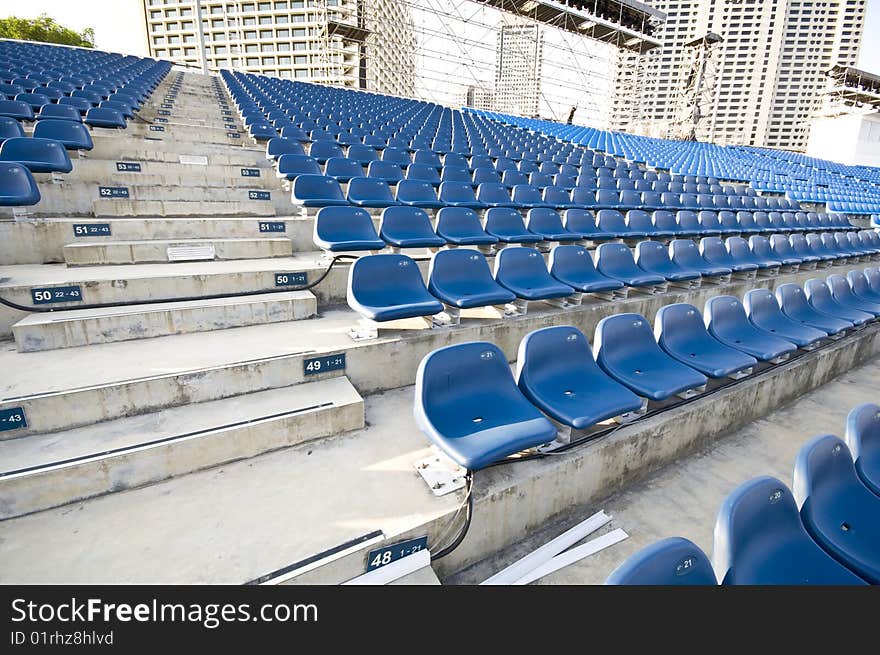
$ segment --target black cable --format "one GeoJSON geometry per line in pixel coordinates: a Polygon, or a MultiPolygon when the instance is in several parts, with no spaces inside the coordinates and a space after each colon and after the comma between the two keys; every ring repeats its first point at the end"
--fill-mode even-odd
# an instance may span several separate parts
{"type": "Polygon", "coordinates": [[[308,290],[313,288],[322,282],[330,272],[337,261],[341,260],[358,259],[356,255],[335,255],[326,270],[313,282],[300,286],[288,286],[254,291],[234,292],[197,296],[105,303],[99,303],[80,305],[73,307],[42,307],[21,305],[0,297],[0,304],[20,311],[32,313],[50,313],[58,311],[68,311],[159,304],[230,298],[308,290]]]}
{"type": "MultiPolygon", "coordinates": [[[[473,471],[467,471],[466,476],[467,495],[465,502],[466,509],[465,520],[457,536],[451,543],[435,553],[430,554],[432,562],[448,555],[460,545],[468,532],[470,526],[473,513],[473,471]]],[[[462,508],[460,506],[452,520],[454,520],[462,508]]]]}

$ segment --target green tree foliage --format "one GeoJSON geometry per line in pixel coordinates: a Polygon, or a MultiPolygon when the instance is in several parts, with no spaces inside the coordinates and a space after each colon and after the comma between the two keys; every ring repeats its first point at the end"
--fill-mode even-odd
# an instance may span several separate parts
{"type": "Polygon", "coordinates": [[[93,28],[86,28],[80,33],[61,25],[45,13],[34,19],[28,19],[12,16],[0,19],[0,38],[53,43],[90,48],[95,47],[95,37],[93,28]]]}

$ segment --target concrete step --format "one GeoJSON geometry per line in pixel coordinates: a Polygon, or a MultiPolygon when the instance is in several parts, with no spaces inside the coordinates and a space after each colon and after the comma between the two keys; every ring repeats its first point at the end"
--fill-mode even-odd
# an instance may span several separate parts
{"type": "Polygon", "coordinates": [[[98,217],[147,217],[151,216],[174,217],[235,216],[258,216],[263,217],[276,216],[277,212],[276,206],[271,201],[259,200],[224,201],[220,200],[151,200],[99,199],[93,201],[91,215],[98,217]]]}
{"type": "Polygon", "coordinates": [[[30,314],[14,325],[12,329],[19,352],[31,352],[207,331],[212,331],[238,327],[299,320],[314,317],[317,312],[317,301],[310,291],[293,291],[213,300],[202,300],[154,305],[136,305],[113,308],[30,314]]]}
{"type": "MultiPolygon", "coordinates": [[[[412,419],[413,391],[410,387],[365,399],[366,427],[339,438],[310,442],[157,483],[5,521],[0,550],[0,583],[240,583],[265,578],[273,572],[315,558],[310,571],[294,575],[288,582],[334,584],[365,572],[367,550],[426,534],[431,551],[450,540],[460,526],[463,491],[436,498],[414,470],[414,463],[432,451],[412,419]],[[321,561],[330,549],[339,554],[321,561]]],[[[577,512],[581,519],[605,507],[603,499],[668,464],[674,463],[843,374],[849,379],[847,406],[876,398],[877,360],[860,369],[880,348],[876,325],[857,337],[808,354],[761,377],[746,380],[708,396],[620,428],[611,434],[551,457],[487,469],[474,474],[474,517],[462,545],[433,565],[441,580],[519,541],[551,520],[577,512]]],[[[728,489],[762,470],[734,470],[728,489]]],[[[833,403],[838,394],[820,392],[820,402],[833,403]]]]}
{"type": "Polygon", "coordinates": [[[93,134],[94,149],[89,152],[88,158],[118,161],[136,161],[179,162],[182,154],[185,158],[200,157],[207,157],[209,164],[257,165],[257,162],[265,161],[265,146],[260,147],[244,144],[231,146],[227,144],[212,144],[188,140],[177,139],[170,141],[157,141],[140,138],[126,138],[123,132],[109,132],[104,135],[93,134]]]}
{"type": "Polygon", "coordinates": [[[146,138],[162,140],[181,140],[205,143],[236,145],[243,143],[254,144],[246,132],[222,127],[204,126],[189,126],[180,124],[164,123],[153,123],[148,125],[140,122],[130,122],[126,131],[128,138],[146,138]]]}
{"type": "Polygon", "coordinates": [[[64,246],[64,257],[69,266],[111,265],[122,264],[160,263],[172,261],[203,260],[230,260],[281,257],[290,257],[293,253],[291,240],[285,237],[263,238],[233,238],[119,241],[107,241],[99,243],[75,243],[64,246]]]}
{"type": "Polygon", "coordinates": [[[91,497],[132,488],[321,438],[337,435],[364,427],[364,403],[347,378],[340,377],[296,386],[248,394],[220,401],[199,403],[72,430],[0,442],[0,520],[37,511],[91,497]]]}
{"type": "Polygon", "coordinates": [[[95,184],[112,187],[151,186],[244,187],[282,189],[282,185],[269,161],[264,158],[248,165],[212,164],[204,165],[169,162],[117,160],[85,158],[75,160],[73,172],[65,178],[66,182],[95,184]]]}

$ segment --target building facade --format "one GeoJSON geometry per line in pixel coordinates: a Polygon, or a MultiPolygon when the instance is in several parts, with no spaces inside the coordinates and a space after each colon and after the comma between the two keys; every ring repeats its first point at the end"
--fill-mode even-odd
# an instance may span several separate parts
{"type": "Polygon", "coordinates": [[[615,68],[616,92],[612,109],[612,128],[660,137],[677,137],[683,130],[683,97],[693,70],[697,51],[685,45],[713,31],[724,39],[714,47],[714,74],[696,131],[697,139],[723,143],[805,150],[811,117],[818,107],[825,84],[825,72],[835,64],[855,66],[863,33],[866,0],[780,0],[772,3],[759,0],[648,0],[649,4],[668,14],[658,36],[664,45],[643,56],[642,62],[626,54],[615,68]]]}
{"type": "Polygon", "coordinates": [[[143,0],[144,16],[150,55],[199,68],[206,72],[229,69],[334,85],[352,87],[396,95],[412,96],[415,89],[415,40],[409,8],[402,0],[239,0],[231,1],[191,0],[185,1],[143,0]]]}
{"type": "Polygon", "coordinates": [[[497,34],[496,53],[496,67],[494,97],[493,103],[495,111],[517,115],[530,116],[538,116],[541,79],[542,47],[543,37],[539,24],[530,21],[526,21],[504,14],[497,34]]]}

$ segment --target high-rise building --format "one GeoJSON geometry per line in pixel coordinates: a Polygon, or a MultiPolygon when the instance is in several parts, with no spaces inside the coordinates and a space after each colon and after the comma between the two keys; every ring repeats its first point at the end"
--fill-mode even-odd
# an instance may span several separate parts
{"type": "Polygon", "coordinates": [[[538,112],[541,78],[542,44],[542,34],[538,23],[523,20],[504,14],[498,31],[496,49],[496,68],[494,102],[494,109],[500,112],[528,116],[537,116],[538,112]]]}
{"type": "Polygon", "coordinates": [[[408,5],[402,0],[225,0],[142,0],[150,55],[201,68],[206,72],[227,68],[256,73],[364,89],[396,95],[412,96],[415,89],[415,37],[408,5]]]}
{"type": "Polygon", "coordinates": [[[806,147],[810,119],[819,105],[827,71],[834,65],[855,66],[863,31],[866,0],[780,0],[771,3],[760,0],[646,0],[668,16],[658,35],[663,45],[636,61],[637,55],[625,54],[616,69],[616,94],[612,108],[612,128],[656,136],[678,136],[687,114],[682,112],[682,96],[694,71],[696,51],[685,46],[713,31],[724,40],[714,48],[715,73],[695,136],[700,139],[726,144],[739,144],[802,150],[806,147]]]}
{"type": "Polygon", "coordinates": [[[494,93],[492,89],[484,86],[469,85],[466,90],[463,102],[463,106],[482,110],[494,110],[494,93]]]}

